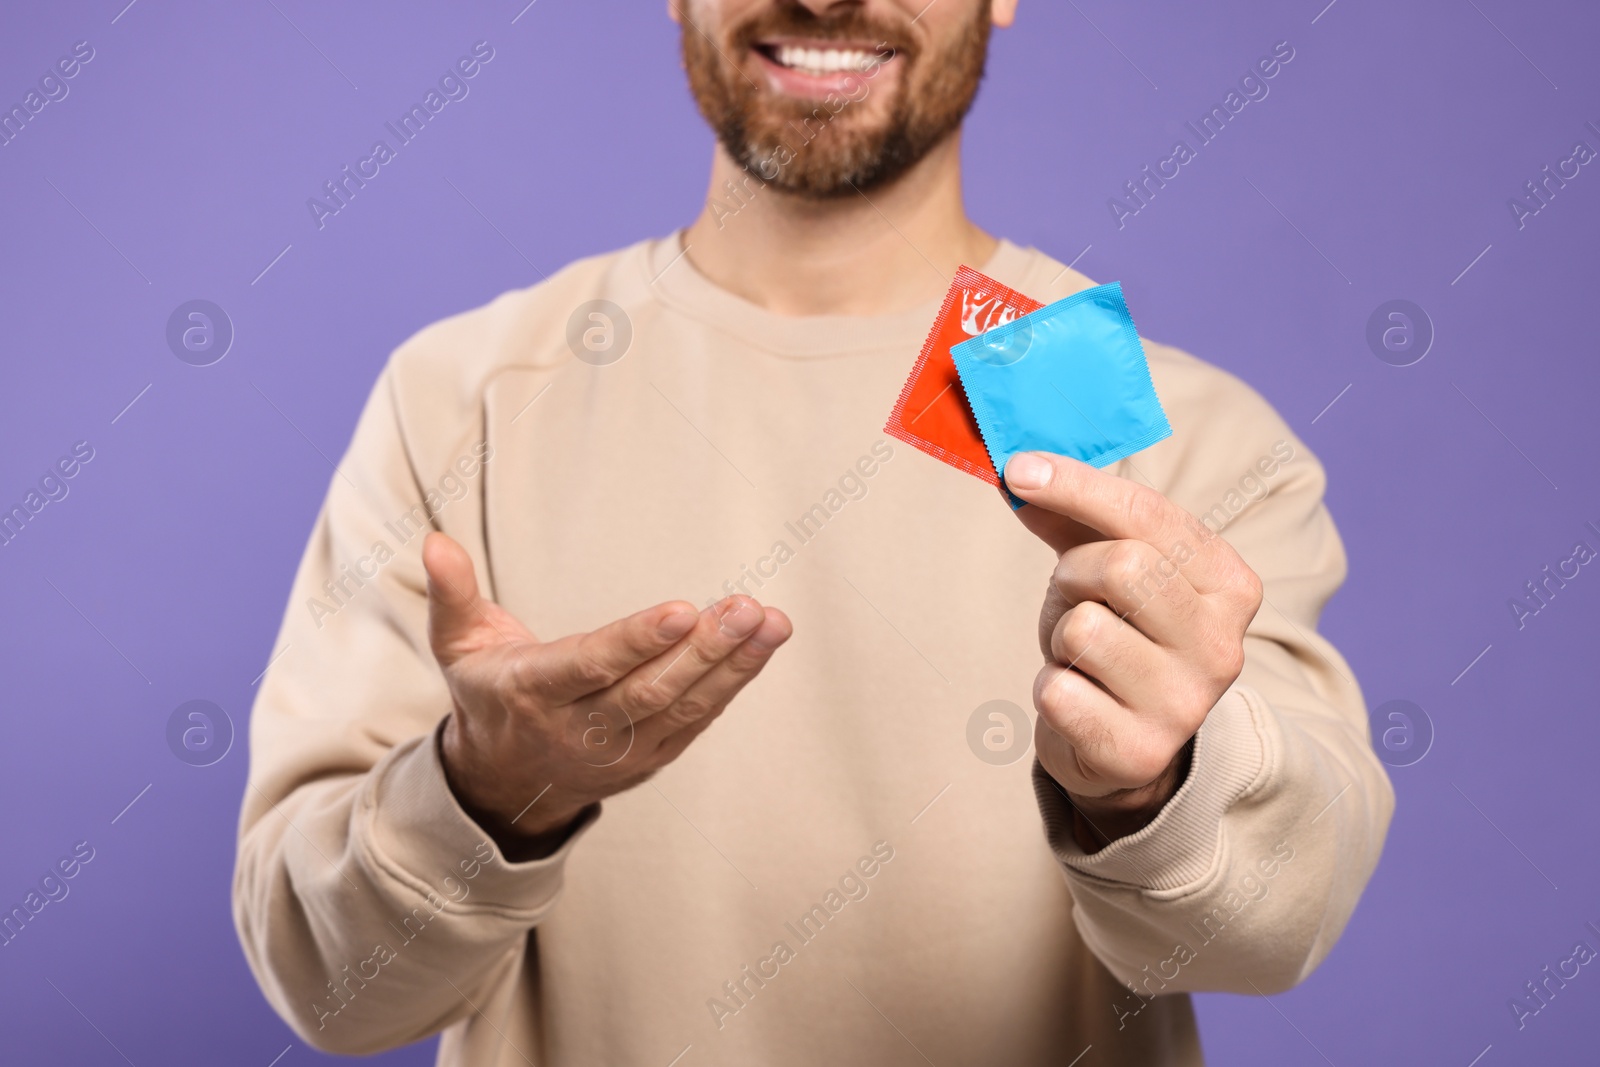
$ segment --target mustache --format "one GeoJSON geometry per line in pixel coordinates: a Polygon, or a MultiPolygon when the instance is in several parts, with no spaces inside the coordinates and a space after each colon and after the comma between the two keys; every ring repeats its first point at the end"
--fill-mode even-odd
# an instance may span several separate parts
{"type": "Polygon", "coordinates": [[[783,3],[758,14],[735,29],[730,36],[730,43],[742,52],[751,50],[760,40],[775,37],[802,37],[820,41],[873,42],[880,54],[901,55],[909,60],[915,58],[918,49],[909,31],[870,16],[856,8],[849,8],[837,14],[819,15],[799,3],[783,3]]]}

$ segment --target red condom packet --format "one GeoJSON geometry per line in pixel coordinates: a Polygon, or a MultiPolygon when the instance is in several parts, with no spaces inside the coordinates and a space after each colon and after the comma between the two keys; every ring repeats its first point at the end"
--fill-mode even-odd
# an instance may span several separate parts
{"type": "Polygon", "coordinates": [[[960,267],[885,427],[886,432],[926,453],[997,487],[1002,486],[966,397],[950,350],[953,346],[1044,306],[1038,302],[964,265],[960,267]]]}

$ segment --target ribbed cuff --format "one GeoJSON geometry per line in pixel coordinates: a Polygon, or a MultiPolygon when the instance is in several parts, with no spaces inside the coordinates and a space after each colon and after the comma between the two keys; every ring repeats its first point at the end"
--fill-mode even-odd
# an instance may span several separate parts
{"type": "Polygon", "coordinates": [[[1255,702],[1259,700],[1250,689],[1235,687],[1224,694],[1197,733],[1192,763],[1187,779],[1150,824],[1090,855],[1077,844],[1072,831],[1073,811],[1065,792],[1035,760],[1033,769],[1034,787],[1049,844],[1058,861],[1074,874],[1149,891],[1176,891],[1200,882],[1220,863],[1222,816],[1258,778],[1267,760],[1265,732],[1255,719],[1255,702]]]}
{"type": "Polygon", "coordinates": [[[369,785],[362,792],[358,817],[364,823],[369,855],[380,870],[421,894],[433,893],[461,911],[487,910],[531,923],[549,909],[561,891],[565,859],[578,840],[599,817],[600,805],[588,808],[560,848],[546,858],[510,864],[493,840],[463,809],[449,787],[439,755],[436,731],[398,746],[374,768],[369,785]]]}

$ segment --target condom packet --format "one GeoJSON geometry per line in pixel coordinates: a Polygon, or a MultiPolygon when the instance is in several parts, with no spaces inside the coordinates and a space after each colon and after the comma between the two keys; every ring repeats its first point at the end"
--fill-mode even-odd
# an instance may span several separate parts
{"type": "MultiPolygon", "coordinates": [[[[996,326],[954,346],[950,352],[994,470],[1002,472],[1012,455],[1024,451],[1042,451],[1071,457],[1102,468],[1170,436],[1172,430],[1154,388],[1139,336],[1117,281],[1082,291],[996,326]]],[[[1006,489],[1001,485],[1015,510],[1023,503],[1006,489]]]]}
{"type": "Polygon", "coordinates": [[[884,429],[887,433],[940,460],[1000,488],[1002,480],[992,464],[977,422],[968,404],[951,353],[951,347],[1044,305],[964,265],[959,268],[884,429]]]}

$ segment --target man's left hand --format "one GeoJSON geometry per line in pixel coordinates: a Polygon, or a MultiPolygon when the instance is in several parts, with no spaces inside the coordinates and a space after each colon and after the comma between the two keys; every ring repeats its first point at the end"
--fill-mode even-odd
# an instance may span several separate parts
{"type": "Polygon", "coordinates": [[[1244,666],[1243,637],[1262,600],[1262,581],[1229,544],[1160,493],[1069,458],[1043,453],[1014,455],[1005,469],[1007,485],[1030,505],[1017,512],[1024,524],[1060,555],[1040,616],[1040,642],[1047,661],[1035,680],[1036,746],[1041,766],[1064,788],[1087,827],[1074,828],[1079,844],[1090,852],[1151,822],[1181,784],[1187,771],[1188,743],[1244,666]]]}

